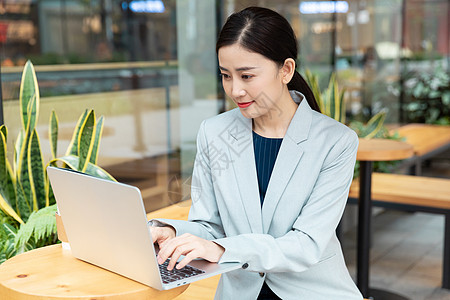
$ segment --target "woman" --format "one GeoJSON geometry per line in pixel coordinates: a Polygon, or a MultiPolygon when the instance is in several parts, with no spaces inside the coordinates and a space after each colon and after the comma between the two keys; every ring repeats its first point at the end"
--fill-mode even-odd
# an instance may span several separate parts
{"type": "Polygon", "coordinates": [[[150,232],[160,247],[158,257],[159,264],[171,257],[168,269],[181,268],[197,257],[214,262],[240,262],[243,268],[222,275],[216,294],[216,299],[282,299],[343,300],[362,299],[346,268],[342,252],[335,230],[343,212],[352,178],[358,142],[356,134],[345,126],[321,114],[312,92],[296,70],[297,42],[293,31],[286,19],[275,12],[264,8],[250,7],[229,17],[219,36],[216,48],[225,92],[237,104],[238,108],[203,121],[198,134],[197,149],[191,188],[192,205],[188,221],[154,220],[150,232]],[[175,266],[180,254],[186,257],[175,266]]]}

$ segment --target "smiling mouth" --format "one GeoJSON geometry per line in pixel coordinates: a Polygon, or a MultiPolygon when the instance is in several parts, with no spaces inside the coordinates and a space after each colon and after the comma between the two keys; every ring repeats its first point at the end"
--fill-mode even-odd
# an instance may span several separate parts
{"type": "Polygon", "coordinates": [[[253,104],[254,101],[249,101],[251,102],[245,102],[237,103],[238,107],[240,108],[244,108],[248,107],[252,104],[253,104]]]}

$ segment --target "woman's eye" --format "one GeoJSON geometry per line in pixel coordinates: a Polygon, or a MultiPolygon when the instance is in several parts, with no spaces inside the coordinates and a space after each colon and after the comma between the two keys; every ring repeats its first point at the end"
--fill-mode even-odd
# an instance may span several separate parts
{"type": "Polygon", "coordinates": [[[220,76],[224,78],[222,79],[229,79],[230,77],[228,74],[220,73],[220,76]]]}
{"type": "Polygon", "coordinates": [[[241,78],[247,80],[252,78],[254,76],[250,75],[244,75],[240,76],[243,77],[241,78]]]}

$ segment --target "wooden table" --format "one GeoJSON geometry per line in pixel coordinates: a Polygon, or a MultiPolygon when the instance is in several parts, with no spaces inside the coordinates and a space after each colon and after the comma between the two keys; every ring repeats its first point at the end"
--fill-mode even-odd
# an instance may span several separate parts
{"type": "Polygon", "coordinates": [[[188,285],[165,291],[159,291],[142,284],[74,258],[69,250],[63,250],[60,244],[36,249],[19,255],[12,258],[0,265],[0,299],[28,300],[69,299],[97,299],[112,300],[121,299],[134,300],[157,299],[173,299],[184,291],[188,285]]]}
{"type": "Polygon", "coordinates": [[[417,175],[421,175],[421,165],[422,161],[431,157],[450,148],[450,126],[423,124],[409,124],[393,129],[392,132],[398,132],[400,136],[405,138],[407,143],[412,145],[413,147],[415,157],[413,158],[414,164],[411,173],[417,175]]]}
{"type": "Polygon", "coordinates": [[[358,232],[357,236],[358,240],[357,247],[357,284],[363,296],[367,298],[374,295],[374,293],[380,294],[379,291],[369,290],[369,278],[371,221],[372,210],[371,195],[372,171],[374,161],[385,161],[405,159],[414,155],[413,148],[410,144],[397,141],[385,139],[366,139],[360,138],[357,156],[357,160],[360,161],[360,181],[358,213],[358,232]]]}

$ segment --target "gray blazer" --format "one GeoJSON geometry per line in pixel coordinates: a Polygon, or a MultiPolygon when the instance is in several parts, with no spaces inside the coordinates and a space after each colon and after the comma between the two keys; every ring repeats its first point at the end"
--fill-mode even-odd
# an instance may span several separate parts
{"type": "Polygon", "coordinates": [[[197,153],[193,172],[191,192],[192,204],[189,215],[189,221],[159,219],[175,227],[177,235],[190,233],[215,242],[223,246],[225,251],[219,263],[228,262],[240,262],[243,268],[222,275],[216,294],[216,299],[256,299],[264,281],[281,299],[331,300],[359,300],[363,298],[349,275],[335,230],[344,210],[352,178],[358,144],[357,134],[344,125],[312,110],[301,93],[290,92],[294,99],[299,105],[282,142],[261,209],[252,138],[252,120],[244,117],[238,108],[203,121],[197,137],[197,153]]]}

